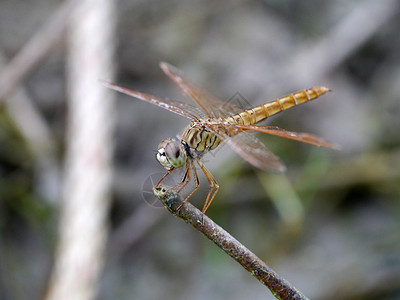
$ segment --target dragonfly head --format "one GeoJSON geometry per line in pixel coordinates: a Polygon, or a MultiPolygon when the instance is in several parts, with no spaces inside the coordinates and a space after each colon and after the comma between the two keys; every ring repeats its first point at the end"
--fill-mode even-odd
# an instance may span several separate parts
{"type": "Polygon", "coordinates": [[[179,141],[167,138],[160,142],[156,156],[157,159],[162,166],[167,170],[171,170],[175,168],[179,168],[185,165],[187,159],[186,152],[183,145],[179,141]]]}

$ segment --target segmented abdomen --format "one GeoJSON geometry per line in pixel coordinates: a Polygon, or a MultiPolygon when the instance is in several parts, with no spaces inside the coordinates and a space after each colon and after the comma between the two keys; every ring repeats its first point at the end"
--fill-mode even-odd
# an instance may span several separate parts
{"type": "Polygon", "coordinates": [[[313,100],[326,93],[331,90],[325,87],[315,87],[313,88],[299,91],[263,104],[244,111],[235,115],[229,117],[225,119],[225,122],[230,124],[251,125],[257,124],[265,119],[282,111],[303,103],[313,100]]]}

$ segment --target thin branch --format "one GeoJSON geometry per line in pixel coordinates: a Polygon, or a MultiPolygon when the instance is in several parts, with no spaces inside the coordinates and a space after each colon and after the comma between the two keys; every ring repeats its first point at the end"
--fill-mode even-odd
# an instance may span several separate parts
{"type": "Polygon", "coordinates": [[[203,224],[203,213],[187,201],[178,212],[177,209],[182,202],[181,197],[176,193],[168,191],[168,187],[160,186],[158,189],[154,188],[153,191],[156,197],[161,201],[171,214],[181,219],[196,229],[212,241],[226,253],[239,263],[263,284],[266,285],[277,299],[308,299],[287,281],[279,276],[276,272],[269,267],[259,258],[222,228],[205,215],[203,224]]]}

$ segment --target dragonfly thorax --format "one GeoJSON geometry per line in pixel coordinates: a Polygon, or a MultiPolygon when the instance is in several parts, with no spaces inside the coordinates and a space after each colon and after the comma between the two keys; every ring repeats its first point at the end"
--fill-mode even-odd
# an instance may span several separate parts
{"type": "Polygon", "coordinates": [[[179,141],[167,138],[160,142],[156,156],[157,159],[162,166],[167,170],[171,170],[175,168],[179,168],[184,166],[186,162],[187,158],[185,149],[183,145],[179,141]]]}

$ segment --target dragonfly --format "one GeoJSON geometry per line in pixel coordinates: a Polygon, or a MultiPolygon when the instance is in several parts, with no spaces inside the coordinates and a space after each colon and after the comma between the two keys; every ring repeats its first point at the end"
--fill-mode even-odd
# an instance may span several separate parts
{"type": "Polygon", "coordinates": [[[259,140],[250,132],[259,132],[327,148],[338,149],[338,146],[310,133],[294,132],[285,130],[276,126],[263,126],[257,124],[278,113],[303,103],[316,99],[330,91],[327,87],[321,86],[305,89],[245,110],[234,104],[220,100],[184,77],[183,72],[168,63],[162,62],[160,66],[164,73],[180,87],[185,95],[189,96],[194,101],[195,105],[183,102],[169,100],[142,92],[129,89],[109,82],[103,82],[105,86],[114,90],[165,109],[190,120],[189,124],[179,139],[165,138],[160,142],[156,155],[156,159],[167,171],[155,187],[156,190],[169,175],[179,168],[186,167],[180,183],[168,191],[176,190],[179,194],[194,177],[196,186],[180,205],[178,210],[189,200],[198,189],[200,185],[195,163],[199,166],[207,179],[210,187],[202,209],[203,217],[216,195],[220,186],[201,160],[204,154],[215,149],[223,142],[227,144],[240,156],[252,165],[263,170],[269,170],[284,172],[286,168],[279,158],[274,154],[259,140]]]}

